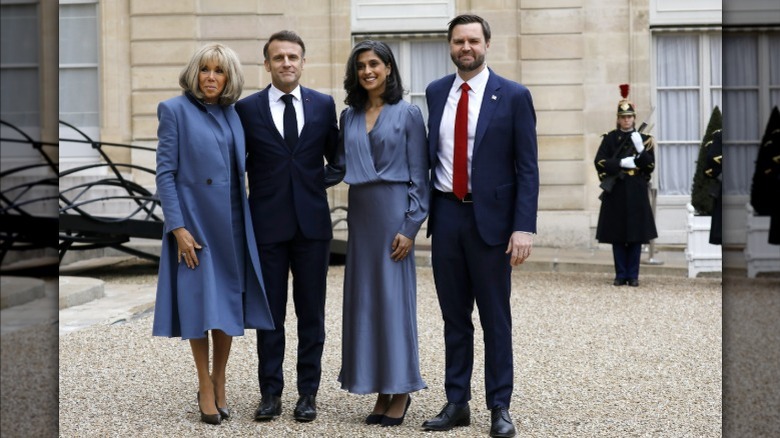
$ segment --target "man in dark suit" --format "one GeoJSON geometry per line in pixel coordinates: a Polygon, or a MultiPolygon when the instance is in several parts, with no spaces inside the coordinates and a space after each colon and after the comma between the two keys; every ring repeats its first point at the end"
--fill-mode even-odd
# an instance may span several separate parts
{"type": "Polygon", "coordinates": [[[293,298],[298,321],[297,386],[299,397],[293,415],[296,420],[306,422],[316,419],[316,397],[321,375],[321,359],[325,337],[324,316],[329,249],[332,232],[326,188],[340,182],[343,177],[343,167],[335,163],[338,131],[334,101],[332,97],[298,85],[305,61],[305,47],[301,38],[291,30],[274,33],[263,48],[264,64],[273,82],[263,90],[239,101],[236,105],[246,135],[250,210],[259,249],[262,272],[269,304],[276,329],[257,331],[258,367],[261,401],[254,415],[255,420],[261,421],[273,419],[281,414],[281,397],[284,385],[282,366],[285,349],[285,319],[288,291],[288,271],[293,274],[293,298]],[[323,156],[329,164],[324,166],[323,156]]]}
{"type": "Polygon", "coordinates": [[[429,112],[429,146],[433,192],[428,232],[432,237],[432,257],[434,278],[444,321],[446,356],[445,387],[447,403],[437,417],[422,423],[425,430],[447,430],[470,423],[470,382],[473,365],[473,306],[477,303],[485,341],[485,380],[487,408],[491,410],[491,436],[510,437],[516,434],[509,412],[513,383],[513,365],[510,300],[512,267],[523,263],[530,254],[536,227],[539,182],[537,157],[536,118],[530,93],[526,87],[498,76],[486,66],[485,57],[490,44],[490,29],[486,20],[474,15],[461,15],[449,22],[448,37],[452,59],[458,72],[433,82],[425,90],[429,112]]]}

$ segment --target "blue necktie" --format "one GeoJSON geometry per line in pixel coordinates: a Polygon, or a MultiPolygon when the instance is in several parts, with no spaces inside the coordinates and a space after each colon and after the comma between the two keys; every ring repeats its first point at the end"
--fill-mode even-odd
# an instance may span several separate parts
{"type": "Polygon", "coordinates": [[[283,128],[284,138],[289,148],[292,150],[297,142],[298,136],[298,128],[296,112],[293,103],[293,96],[289,94],[285,94],[281,98],[285,103],[285,107],[283,117],[283,128]]]}

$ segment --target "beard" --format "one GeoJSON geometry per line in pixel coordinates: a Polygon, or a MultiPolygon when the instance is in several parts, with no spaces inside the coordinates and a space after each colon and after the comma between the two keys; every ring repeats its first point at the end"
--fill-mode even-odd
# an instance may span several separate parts
{"type": "Polygon", "coordinates": [[[478,55],[473,53],[474,60],[467,63],[463,62],[458,59],[457,55],[451,53],[451,58],[453,62],[460,71],[469,72],[474,71],[481,67],[485,62],[485,54],[478,55]]]}

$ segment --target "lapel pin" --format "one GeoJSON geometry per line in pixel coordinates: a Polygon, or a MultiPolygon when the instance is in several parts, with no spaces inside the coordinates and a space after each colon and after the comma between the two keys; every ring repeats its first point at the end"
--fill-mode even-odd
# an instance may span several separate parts
{"type": "Polygon", "coordinates": [[[492,95],[491,98],[493,100],[497,100],[497,96],[496,95],[492,95]]]}

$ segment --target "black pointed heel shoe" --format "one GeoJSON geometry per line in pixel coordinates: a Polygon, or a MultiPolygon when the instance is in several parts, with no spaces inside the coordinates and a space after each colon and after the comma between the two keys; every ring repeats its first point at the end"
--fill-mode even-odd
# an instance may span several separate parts
{"type": "Polygon", "coordinates": [[[381,423],[384,416],[383,414],[369,414],[365,419],[365,424],[370,425],[380,424],[381,423]]]}
{"type": "Polygon", "coordinates": [[[223,420],[226,419],[230,418],[230,411],[229,407],[222,407],[216,406],[216,408],[223,420]]]}
{"type": "Polygon", "coordinates": [[[208,424],[217,425],[221,424],[222,417],[220,413],[218,408],[218,414],[206,414],[201,410],[199,402],[199,393],[200,392],[196,393],[196,398],[200,415],[200,421],[208,424]]]}
{"type": "Polygon", "coordinates": [[[403,414],[400,418],[395,418],[386,416],[386,415],[381,418],[380,423],[381,427],[397,426],[402,424],[404,420],[406,414],[411,403],[411,395],[408,395],[406,405],[403,414]]]}

